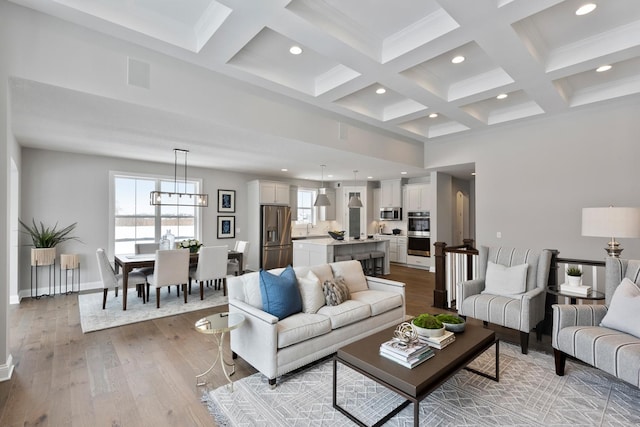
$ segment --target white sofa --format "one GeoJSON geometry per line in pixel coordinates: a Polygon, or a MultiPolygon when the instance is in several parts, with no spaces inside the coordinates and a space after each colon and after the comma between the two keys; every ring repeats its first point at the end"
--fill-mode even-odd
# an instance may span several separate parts
{"type": "MultiPolygon", "coordinates": [[[[297,279],[305,277],[310,270],[318,277],[320,286],[327,280],[339,276],[343,277],[349,289],[366,289],[351,292],[351,299],[334,306],[324,305],[314,313],[298,312],[281,320],[263,310],[259,273],[255,272],[228,278],[229,311],[243,314],[246,320],[240,328],[231,331],[230,342],[234,357],[238,355],[267,377],[271,386],[275,386],[277,377],[336,352],[340,347],[391,326],[401,323],[405,317],[405,283],[365,276],[359,261],[345,261],[308,267],[294,267],[297,279]]],[[[280,274],[284,269],[274,269],[271,273],[280,274]]],[[[302,292],[303,304],[305,296],[302,292]]]]}

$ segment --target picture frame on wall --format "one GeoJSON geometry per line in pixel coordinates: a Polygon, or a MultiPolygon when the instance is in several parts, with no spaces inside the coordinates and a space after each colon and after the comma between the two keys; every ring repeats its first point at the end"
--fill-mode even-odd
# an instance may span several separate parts
{"type": "Polygon", "coordinates": [[[235,238],[235,216],[218,216],[217,219],[218,226],[217,229],[217,238],[220,239],[231,238],[235,238]]]}
{"type": "Polygon", "coordinates": [[[225,213],[235,213],[235,190],[226,190],[218,189],[218,212],[225,213]]]}

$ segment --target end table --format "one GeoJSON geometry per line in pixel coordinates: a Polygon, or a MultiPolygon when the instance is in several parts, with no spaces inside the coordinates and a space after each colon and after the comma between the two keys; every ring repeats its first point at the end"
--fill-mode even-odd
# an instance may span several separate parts
{"type": "Polygon", "coordinates": [[[237,313],[232,313],[225,312],[218,313],[202,318],[195,323],[195,327],[198,332],[205,334],[212,334],[214,337],[218,346],[218,352],[211,366],[204,372],[196,376],[196,385],[201,386],[205,385],[207,381],[198,381],[198,379],[208,374],[215,366],[219,360],[224,374],[229,383],[231,391],[233,391],[233,383],[230,377],[235,373],[235,363],[227,363],[224,359],[223,351],[224,335],[228,332],[241,326],[245,319],[244,315],[237,313]],[[234,368],[229,374],[226,369],[226,365],[234,368]]]}

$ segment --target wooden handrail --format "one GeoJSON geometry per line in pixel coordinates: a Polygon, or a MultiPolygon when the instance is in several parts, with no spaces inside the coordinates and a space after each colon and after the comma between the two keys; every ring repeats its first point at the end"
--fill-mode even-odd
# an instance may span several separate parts
{"type": "Polygon", "coordinates": [[[448,296],[446,282],[446,253],[452,253],[467,254],[467,264],[470,268],[467,269],[467,280],[472,279],[472,270],[473,256],[478,254],[478,250],[473,247],[474,239],[464,239],[462,245],[447,247],[446,242],[438,242],[434,243],[435,249],[435,287],[433,296],[434,298],[434,307],[446,309],[447,307],[448,296]]]}

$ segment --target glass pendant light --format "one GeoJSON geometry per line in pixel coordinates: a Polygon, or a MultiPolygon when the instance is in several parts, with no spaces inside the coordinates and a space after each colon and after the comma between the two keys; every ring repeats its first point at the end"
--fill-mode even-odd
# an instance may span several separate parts
{"type": "MultiPolygon", "coordinates": [[[[348,206],[350,208],[361,208],[363,205],[361,200],[357,194],[359,193],[354,193],[354,195],[349,199],[348,206]]],[[[354,169],[354,185],[357,185],[357,180],[356,175],[358,171],[354,169]]]]}
{"type": "Polygon", "coordinates": [[[325,190],[323,176],[324,169],[327,165],[320,165],[322,169],[322,184],[320,188],[319,189],[317,197],[314,203],[314,206],[318,207],[325,206],[330,206],[330,201],[328,197],[325,193],[325,190]]]}

